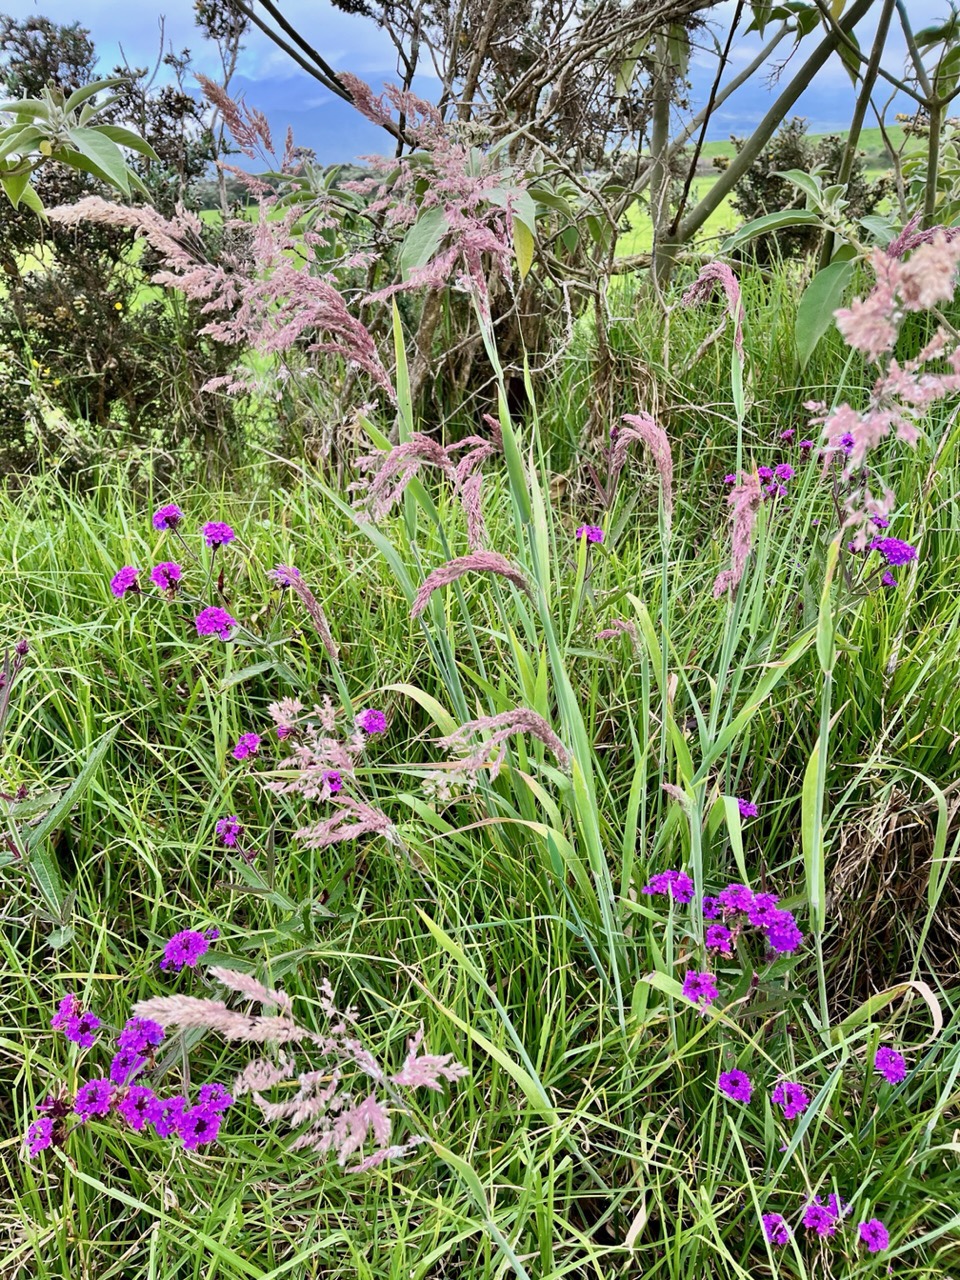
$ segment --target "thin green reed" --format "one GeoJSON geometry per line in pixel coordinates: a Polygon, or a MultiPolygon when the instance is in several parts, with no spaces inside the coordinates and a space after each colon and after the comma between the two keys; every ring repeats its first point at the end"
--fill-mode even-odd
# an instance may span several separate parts
{"type": "Polygon", "coordinates": [[[551,517],[544,499],[532,446],[526,465],[507,404],[504,376],[490,327],[477,307],[477,313],[484,344],[498,383],[501,427],[510,494],[521,547],[525,547],[532,572],[539,620],[547,646],[556,698],[564,734],[572,750],[573,814],[576,826],[587,851],[605,943],[605,959],[610,971],[604,975],[612,988],[619,1023],[624,1027],[626,1018],[622,973],[626,963],[624,936],[616,909],[615,891],[600,826],[595,775],[595,754],[557,637],[550,607],[552,594],[551,517]]]}

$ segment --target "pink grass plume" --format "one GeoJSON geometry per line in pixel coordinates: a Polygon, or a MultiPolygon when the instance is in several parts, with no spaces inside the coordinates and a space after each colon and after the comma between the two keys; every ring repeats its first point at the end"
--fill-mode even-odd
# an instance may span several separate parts
{"type": "Polygon", "coordinates": [[[469,573],[493,574],[504,578],[533,598],[529,585],[519,570],[500,554],[487,551],[478,551],[449,561],[432,572],[422,584],[417,593],[411,609],[411,618],[416,618],[423,613],[434,591],[451,584],[469,573]]]}
{"type": "Polygon", "coordinates": [[[667,435],[651,416],[645,414],[624,414],[622,420],[628,426],[619,429],[611,454],[610,467],[614,481],[618,478],[624,466],[630,445],[640,441],[651,455],[660,477],[665,522],[668,530],[672,524],[673,504],[673,463],[670,445],[667,435]]]}
{"type": "Polygon", "coordinates": [[[757,513],[763,497],[759,476],[753,473],[744,473],[727,498],[731,508],[731,567],[719,573],[714,583],[713,594],[716,599],[727,592],[736,590],[743,576],[752,545],[752,536],[757,513]]]}
{"type": "Polygon", "coordinates": [[[543,717],[527,708],[517,708],[510,711],[469,721],[453,733],[437,739],[438,745],[451,749],[463,749],[468,745],[468,739],[481,732],[490,731],[491,736],[460,763],[460,768],[474,773],[490,764],[491,748],[499,748],[491,766],[491,779],[496,778],[504,761],[508,739],[520,733],[526,733],[543,743],[566,772],[570,767],[570,757],[563,744],[543,717]]]}

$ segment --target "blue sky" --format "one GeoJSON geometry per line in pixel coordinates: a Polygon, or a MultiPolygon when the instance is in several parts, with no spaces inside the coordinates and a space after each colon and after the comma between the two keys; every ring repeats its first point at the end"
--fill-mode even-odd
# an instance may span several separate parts
{"type": "MultiPolygon", "coordinates": [[[[300,70],[260,32],[252,31],[246,40],[235,84],[249,103],[265,111],[279,140],[291,125],[297,142],[314,147],[321,162],[348,161],[359,155],[385,150],[386,135],[300,70]]],[[[120,59],[122,49],[132,64],[153,65],[159,46],[162,14],[166,41],[178,50],[187,45],[194,51],[196,67],[215,78],[219,68],[214,50],[205,47],[193,25],[192,0],[144,0],[138,5],[109,0],[27,0],[0,0],[0,9],[15,16],[42,15],[61,22],[79,19],[91,32],[104,64],[109,67],[120,59]]],[[[385,35],[369,20],[341,13],[323,0],[281,0],[283,11],[336,69],[351,70],[379,90],[384,82],[397,80],[395,56],[385,35]]],[[[853,104],[849,77],[838,58],[823,70],[793,112],[807,117],[814,132],[845,128],[853,104]]],[[[717,114],[710,133],[713,138],[748,132],[763,114],[775,89],[760,78],[731,98],[717,114]]],[[[911,18],[918,28],[948,13],[947,0],[910,0],[911,18]]],[[[695,99],[707,93],[715,65],[705,54],[697,53],[691,68],[695,99]]],[[[733,65],[744,65],[760,46],[757,35],[738,39],[733,49],[733,65]]],[[[904,52],[901,39],[892,39],[885,63],[892,72],[900,69],[904,52]]],[[[720,33],[735,4],[728,0],[712,12],[720,33]]],[[[429,98],[437,84],[426,76],[417,87],[429,98]]],[[[870,31],[869,17],[861,26],[861,43],[865,43],[870,31]]]]}

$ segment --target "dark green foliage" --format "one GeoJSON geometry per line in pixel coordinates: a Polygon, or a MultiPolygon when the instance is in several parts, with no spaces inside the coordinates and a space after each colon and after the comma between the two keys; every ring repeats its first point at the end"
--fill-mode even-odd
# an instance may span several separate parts
{"type": "MultiPolygon", "coordinates": [[[[197,334],[203,323],[197,306],[167,298],[148,284],[156,263],[149,252],[143,253],[129,230],[86,221],[76,226],[40,222],[29,209],[5,207],[0,224],[0,260],[6,304],[0,319],[0,471],[20,474],[54,458],[69,473],[112,451],[143,452],[144,465],[168,469],[177,453],[180,468],[195,453],[218,466],[228,459],[237,430],[233,404],[224,397],[200,394],[201,385],[227,370],[233,357],[222,348],[197,334]]],[[[179,202],[191,207],[194,188],[208,168],[214,148],[202,105],[183,88],[190,58],[186,52],[164,58],[175,82],[155,88],[146,69],[127,71],[129,80],[115,90],[114,122],[132,127],[152,145],[160,161],[130,154],[131,166],[146,186],[158,211],[170,215],[179,202]]],[[[67,92],[96,78],[96,51],[87,31],[76,24],[62,26],[44,19],[16,20],[0,17],[0,77],[9,96],[36,96],[48,82],[67,92]]],[[[92,176],[53,163],[40,168],[34,184],[45,208],[67,205],[92,194],[114,199],[92,176]]],[[[214,224],[203,231],[209,254],[216,255],[220,231],[214,224]]]]}
{"type": "MultiPolygon", "coordinates": [[[[733,207],[745,222],[784,209],[805,208],[805,196],[793,183],[779,175],[785,170],[798,169],[806,173],[818,172],[825,186],[837,181],[846,140],[837,135],[826,135],[814,141],[807,136],[807,122],[797,116],[783,125],[734,189],[733,207]]],[[[767,263],[777,258],[801,257],[816,249],[821,232],[815,227],[796,227],[758,238],[752,242],[752,251],[760,262],[767,263]]],[[[846,191],[847,213],[853,220],[872,212],[887,193],[885,180],[870,180],[862,156],[854,160],[846,191]]],[[[733,137],[732,141],[738,155],[746,141],[733,137]]]]}

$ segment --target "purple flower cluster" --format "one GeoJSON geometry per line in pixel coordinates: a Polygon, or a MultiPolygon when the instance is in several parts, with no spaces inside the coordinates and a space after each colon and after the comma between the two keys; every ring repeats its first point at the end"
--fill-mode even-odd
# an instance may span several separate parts
{"type": "Polygon", "coordinates": [[[758,466],[757,471],[757,476],[763,483],[764,492],[771,497],[778,497],[785,496],[787,492],[787,484],[795,477],[796,471],[789,463],[781,462],[773,466],[758,466]]]}
{"type": "Polygon", "coordinates": [[[228,524],[222,522],[210,521],[203,525],[202,532],[207,545],[211,548],[216,549],[234,540],[236,535],[232,527],[228,524]]]}
{"type": "MultiPolygon", "coordinates": [[[[149,1019],[135,1017],[128,1019],[116,1040],[118,1050],[111,1060],[107,1075],[94,1077],[81,1084],[72,1098],[67,1094],[49,1097],[39,1106],[40,1116],[29,1125],[25,1138],[25,1151],[31,1159],[50,1147],[62,1147],[68,1138],[67,1119],[72,1115],[79,1124],[115,1113],[131,1128],[140,1133],[150,1124],[161,1137],[180,1137],[185,1148],[193,1150],[216,1139],[225,1112],[235,1101],[225,1086],[216,1081],[201,1086],[194,1106],[185,1095],[162,1099],[147,1085],[132,1082],[143,1072],[153,1068],[155,1050],[164,1039],[164,1027],[149,1019]]],[[[82,1011],[78,998],[70,994],[60,1004],[50,1023],[70,1036],[77,1019],[90,1019],[99,1027],[99,1021],[82,1011]]],[[[208,935],[193,935],[203,940],[217,931],[208,931],[208,935]]]]}
{"type": "Polygon", "coordinates": [[[171,503],[160,507],[154,514],[152,520],[153,526],[157,531],[175,530],[184,518],[184,513],[177,505],[171,503]]]}
{"type": "Polygon", "coordinates": [[[227,611],[218,606],[207,606],[194,618],[198,636],[216,635],[223,641],[230,641],[232,629],[238,625],[237,620],[230,615],[227,611]]]}
{"type": "Polygon", "coordinates": [[[745,885],[735,883],[727,886],[716,897],[706,896],[703,901],[703,914],[706,920],[723,922],[707,931],[707,948],[731,954],[732,943],[746,928],[751,927],[764,932],[770,951],[781,954],[792,953],[802,944],[803,936],[792,913],[777,906],[778,897],[770,893],[755,893],[745,885]]]}
{"type": "Polygon", "coordinates": [[[139,570],[132,566],[124,566],[111,578],[110,589],[115,598],[121,598],[128,592],[140,593],[140,589],[138,580],[139,570]]]}
{"type": "Polygon", "coordinates": [[[878,551],[890,566],[901,566],[917,559],[917,548],[902,540],[890,537],[873,538],[869,545],[870,549],[878,551]]]}
{"type": "Polygon", "coordinates": [[[713,976],[709,972],[689,970],[685,975],[683,982],[683,996],[698,1006],[706,1007],[719,998],[719,992],[713,976]]]}
{"type": "Polygon", "coordinates": [[[588,543],[602,543],[604,540],[604,532],[602,528],[594,525],[585,524],[578,527],[575,532],[575,535],[578,540],[585,538],[588,543]]]}
{"type": "Polygon", "coordinates": [[[381,711],[376,709],[369,708],[360,712],[356,719],[357,727],[363,732],[369,735],[384,733],[387,727],[386,715],[381,711]]]}
{"type": "Polygon", "coordinates": [[[240,736],[232,752],[233,758],[239,761],[258,755],[261,743],[261,736],[248,731],[240,736]]]}
{"type": "Polygon", "coordinates": [[[774,1244],[784,1245],[789,1242],[791,1235],[790,1229],[784,1217],[776,1212],[762,1215],[763,1230],[767,1240],[774,1244]]]}
{"type": "Polygon", "coordinates": [[[718,1085],[720,1090],[733,1100],[749,1104],[752,1096],[752,1083],[748,1075],[743,1070],[736,1069],[719,1074],[718,1085]]]}
{"type": "Polygon", "coordinates": [[[651,875],[648,885],[643,886],[641,891],[646,894],[653,895],[662,895],[670,897],[681,903],[687,904],[692,901],[694,890],[693,881],[684,873],[673,869],[651,875]]]}
{"type": "Polygon", "coordinates": [[[756,804],[738,797],[737,802],[739,813],[742,818],[750,818],[757,817],[759,812],[756,804]]]}
{"type": "Polygon", "coordinates": [[[151,570],[150,579],[157,588],[164,591],[175,592],[179,586],[182,576],[182,569],[180,565],[174,562],[160,562],[151,570]]]}
{"type": "Polygon", "coordinates": [[[889,1246],[889,1233],[884,1223],[875,1217],[859,1224],[858,1233],[860,1240],[867,1248],[869,1252],[874,1253],[886,1250],[889,1246]]]}
{"type": "Polygon", "coordinates": [[[786,1120],[792,1120],[806,1111],[810,1103],[809,1094],[797,1083],[784,1079],[775,1086],[770,1098],[774,1104],[780,1107],[786,1120]]]}
{"type": "Polygon", "coordinates": [[[886,1046],[881,1046],[876,1052],[874,1064],[876,1071],[882,1075],[888,1083],[895,1084],[900,1082],[906,1077],[906,1062],[904,1057],[897,1051],[886,1046]]]}
{"type": "Polygon", "coordinates": [[[101,1024],[99,1019],[91,1013],[83,1010],[79,997],[74,994],[69,994],[60,1001],[57,1012],[51,1018],[50,1025],[54,1029],[62,1032],[67,1039],[86,1049],[92,1047],[95,1041],[95,1033],[101,1024]]]}
{"type": "Polygon", "coordinates": [[[213,928],[202,932],[194,930],[182,930],[171,937],[166,944],[160,965],[161,969],[179,972],[185,967],[195,967],[198,961],[209,949],[210,942],[219,937],[219,930],[213,928]]]}
{"type": "Polygon", "coordinates": [[[217,836],[225,846],[232,848],[237,846],[238,841],[244,830],[237,815],[232,815],[219,819],[215,825],[215,831],[217,836]]]}
{"type": "MultiPolygon", "coordinates": [[[[834,1236],[844,1217],[850,1213],[851,1205],[845,1205],[836,1193],[830,1193],[825,1199],[818,1196],[806,1205],[801,1220],[802,1226],[822,1239],[834,1236]]],[[[859,1240],[873,1254],[889,1248],[890,1239],[888,1230],[881,1220],[873,1218],[859,1223],[857,1230],[859,1240]]],[[[765,1213],[761,1218],[764,1235],[770,1243],[782,1246],[788,1244],[791,1237],[791,1230],[784,1216],[778,1213],[765,1213]]]]}

